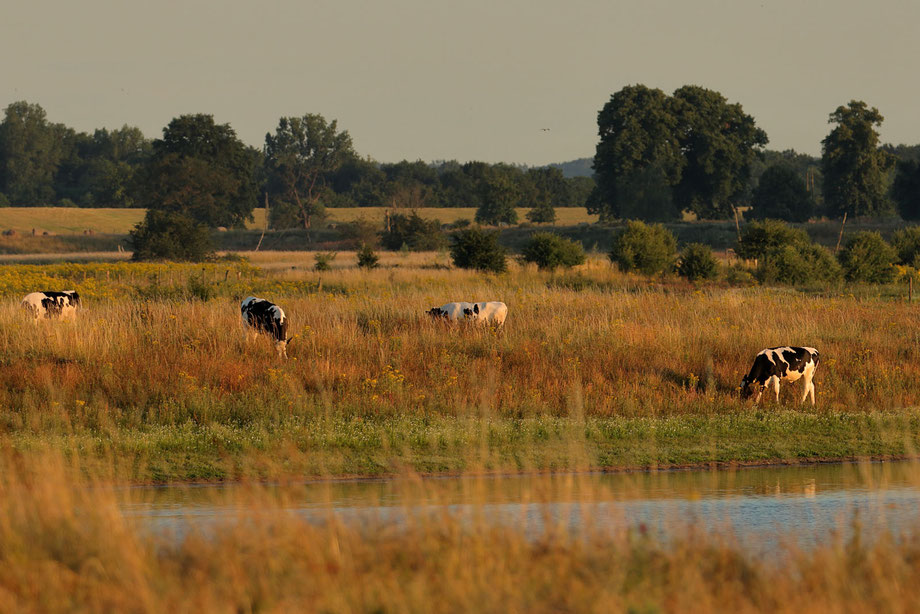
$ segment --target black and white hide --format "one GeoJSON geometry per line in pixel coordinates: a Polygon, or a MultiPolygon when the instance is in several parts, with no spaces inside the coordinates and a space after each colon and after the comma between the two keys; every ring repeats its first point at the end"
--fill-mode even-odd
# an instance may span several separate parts
{"type": "Polygon", "coordinates": [[[749,373],[742,379],[740,390],[742,398],[746,399],[756,394],[755,402],[759,402],[765,389],[771,386],[779,402],[780,381],[794,382],[801,378],[805,382],[801,403],[810,395],[813,406],[815,402],[815,387],[813,381],[814,375],[819,362],[819,354],[816,349],[809,347],[793,347],[786,346],[765,349],[757,354],[749,373]]]}
{"type": "Polygon", "coordinates": [[[284,311],[278,306],[267,300],[250,296],[243,300],[241,304],[241,315],[248,339],[252,339],[260,333],[269,335],[274,341],[276,351],[280,357],[287,358],[286,347],[290,340],[287,336],[288,324],[284,311]]]}
{"type": "Polygon", "coordinates": [[[76,291],[71,290],[67,291],[55,291],[33,292],[25,296],[20,305],[28,311],[35,321],[42,319],[75,319],[77,310],[81,304],[79,295],[76,291]]]}

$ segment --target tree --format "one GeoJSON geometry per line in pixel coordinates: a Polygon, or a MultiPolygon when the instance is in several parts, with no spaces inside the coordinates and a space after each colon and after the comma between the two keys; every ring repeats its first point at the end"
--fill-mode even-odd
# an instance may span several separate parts
{"type": "Polygon", "coordinates": [[[543,167],[528,170],[526,175],[532,186],[532,200],[530,204],[532,208],[526,215],[527,219],[534,223],[553,223],[556,219],[554,205],[566,204],[569,192],[569,186],[560,169],[552,167],[543,167]]]}
{"type": "Polygon", "coordinates": [[[674,186],[674,198],[679,208],[693,212],[700,218],[708,219],[726,218],[732,216],[734,203],[745,190],[752,165],[768,141],[766,133],[756,126],[753,118],[744,113],[740,104],[729,104],[720,93],[696,86],[685,86],[674,92],[674,107],[678,122],[679,141],[686,160],[679,182],[674,186]]]}
{"type": "Polygon", "coordinates": [[[854,234],[850,237],[838,257],[846,280],[851,282],[890,283],[894,278],[896,271],[893,265],[898,256],[894,248],[885,241],[878,232],[862,231],[854,234]]]}
{"type": "Polygon", "coordinates": [[[637,271],[647,275],[652,275],[671,270],[674,261],[677,247],[676,237],[661,224],[654,224],[648,225],[640,221],[630,221],[625,230],[621,231],[614,239],[613,244],[609,257],[624,272],[637,271]]]}
{"type": "Polygon", "coordinates": [[[487,232],[479,228],[474,227],[457,232],[451,238],[450,252],[454,265],[461,268],[501,273],[506,271],[507,266],[505,249],[498,242],[498,232],[487,232]]]}
{"type": "Polygon", "coordinates": [[[138,223],[130,233],[129,241],[134,251],[132,259],[136,261],[157,260],[190,261],[202,261],[213,255],[213,247],[207,226],[198,222],[191,218],[180,213],[150,209],[142,222],[138,223]]]}
{"type": "Polygon", "coordinates": [[[583,264],[587,258],[582,245],[579,241],[567,239],[556,234],[547,232],[533,233],[528,243],[523,248],[521,257],[523,261],[535,263],[542,270],[553,270],[560,266],[568,268],[583,264]]]}
{"type": "Polygon", "coordinates": [[[55,197],[54,177],[63,156],[63,144],[67,129],[62,125],[49,123],[41,106],[21,101],[6,106],[4,119],[0,126],[0,193],[4,193],[12,203],[19,205],[36,205],[47,204],[55,197]]]}
{"type": "Polygon", "coordinates": [[[142,207],[177,213],[213,228],[220,226],[242,228],[247,220],[251,220],[256,201],[255,173],[258,160],[253,150],[242,143],[228,124],[216,124],[211,114],[182,115],[172,120],[163,131],[163,138],[153,141],[151,159],[140,174],[137,204],[142,207]]]}
{"type": "Polygon", "coordinates": [[[337,120],[327,123],[323,116],[318,114],[307,114],[302,117],[282,117],[274,134],[265,134],[265,166],[268,194],[278,201],[271,207],[274,218],[273,226],[278,227],[276,222],[291,214],[304,229],[309,229],[314,217],[323,215],[322,197],[334,173],[347,161],[356,157],[348,131],[337,131],[337,120]]]}
{"type": "Polygon", "coordinates": [[[660,90],[640,85],[626,87],[615,93],[598,114],[598,130],[599,138],[593,163],[597,185],[597,191],[588,212],[599,214],[602,221],[626,217],[626,212],[643,219],[669,219],[677,216],[670,199],[670,186],[678,182],[686,160],[682,154],[673,100],[660,90]],[[647,193],[640,188],[652,178],[656,179],[656,189],[665,186],[664,199],[660,189],[651,190],[647,193]]]}
{"type": "Polygon", "coordinates": [[[912,221],[920,219],[920,160],[900,160],[897,165],[897,171],[892,188],[892,195],[897,205],[899,214],[903,219],[912,221]]]}
{"type": "Polygon", "coordinates": [[[837,125],[822,142],[822,153],[823,193],[826,207],[831,215],[842,216],[845,212],[852,216],[884,215],[891,212],[891,204],[886,197],[887,175],[894,162],[893,156],[879,148],[879,138],[875,127],[880,126],[884,118],[876,108],[868,108],[865,102],[853,100],[846,106],[839,106],[830,116],[829,123],[837,125]]]}
{"type": "Polygon", "coordinates": [[[517,213],[514,208],[520,197],[520,191],[513,179],[506,174],[494,171],[487,174],[480,187],[482,203],[477,210],[474,218],[477,223],[490,225],[513,224],[517,223],[517,213]]]}
{"type": "Polygon", "coordinates": [[[815,204],[803,181],[796,171],[789,167],[781,164],[777,164],[766,169],[762,175],[759,183],[753,194],[752,201],[752,210],[744,215],[753,219],[773,218],[793,222],[804,222],[811,218],[814,213],[815,204]]]}

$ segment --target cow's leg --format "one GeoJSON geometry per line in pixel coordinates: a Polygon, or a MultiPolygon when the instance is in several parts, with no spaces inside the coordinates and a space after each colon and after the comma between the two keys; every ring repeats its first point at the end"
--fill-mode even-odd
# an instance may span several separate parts
{"type": "Polygon", "coordinates": [[[815,387],[813,381],[813,377],[814,371],[810,370],[805,373],[803,378],[805,382],[804,392],[801,403],[805,403],[806,398],[811,397],[811,401],[813,406],[815,405],[815,387]]]}
{"type": "Polygon", "coordinates": [[[772,386],[775,393],[777,404],[780,400],[780,381],[778,377],[774,376],[770,379],[772,379],[772,386]]]}
{"type": "Polygon", "coordinates": [[[759,404],[763,395],[763,392],[765,388],[764,386],[761,386],[757,392],[757,396],[754,402],[755,404],[759,404]]]}

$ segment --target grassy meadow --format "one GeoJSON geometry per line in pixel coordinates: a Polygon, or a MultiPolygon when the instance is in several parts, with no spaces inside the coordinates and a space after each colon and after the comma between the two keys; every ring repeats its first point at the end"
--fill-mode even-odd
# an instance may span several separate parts
{"type": "Polygon", "coordinates": [[[313,273],[310,253],[254,254],[251,263],[235,259],[203,265],[109,264],[8,265],[0,268],[0,405],[0,442],[14,449],[51,448],[81,457],[85,462],[115,464],[120,478],[140,482],[298,475],[324,476],[487,471],[657,467],[912,455],[919,445],[920,317],[914,307],[877,288],[804,293],[788,289],[694,286],[676,281],[654,283],[618,273],[601,257],[575,271],[552,274],[516,265],[508,275],[492,276],[450,269],[446,254],[385,255],[381,268],[367,273],[353,266],[354,254],[340,253],[331,272],[313,273]],[[813,345],[823,354],[817,377],[817,407],[799,406],[799,386],[784,386],[782,402],[752,406],[737,399],[736,387],[760,348],[786,344],[813,345]],[[290,319],[289,361],[278,360],[267,338],[247,345],[239,325],[238,302],[250,293],[276,301],[290,319]],[[427,319],[423,311],[452,300],[504,300],[510,307],[505,330],[447,325],[427,319]],[[27,322],[17,300],[35,288],[77,288],[86,305],[77,322],[27,322]]]}
{"type": "MultiPolygon", "coordinates": [[[[920,604],[920,531],[863,537],[857,524],[833,533],[813,547],[799,547],[795,528],[777,534],[778,559],[764,559],[728,531],[702,531],[684,517],[685,531],[667,539],[629,523],[614,529],[583,514],[575,531],[568,514],[544,518],[542,525],[497,526],[477,511],[460,518],[445,504],[401,522],[342,523],[329,505],[327,522],[310,522],[295,512],[305,478],[396,476],[400,496],[382,503],[402,509],[439,500],[439,481],[420,479],[425,474],[463,474],[464,501],[476,510],[491,506],[483,473],[568,471],[566,502],[610,501],[590,469],[651,469],[913,456],[920,447],[920,315],[891,288],[855,287],[801,290],[690,284],[622,275],[596,254],[576,270],[551,274],[515,264],[507,275],[485,275],[452,269],[445,253],[382,254],[380,269],[358,270],[353,253],[339,252],[330,272],[314,273],[312,252],[233,255],[204,265],[109,262],[0,265],[0,611],[51,612],[89,611],[518,612],[911,612],[920,604]],[[817,407],[798,405],[800,385],[784,386],[782,403],[742,404],[734,390],[760,348],[786,343],[816,345],[823,357],[816,377],[817,407]],[[151,496],[126,484],[234,480],[239,487],[207,496],[229,513],[204,529],[155,532],[125,510],[151,496]],[[272,299],[285,308],[291,323],[288,361],[278,359],[268,338],[245,342],[238,316],[239,301],[250,293],[272,299]],[[450,300],[505,300],[510,313],[503,331],[427,320],[423,311],[450,300]],[[77,289],[85,301],[76,322],[28,322],[18,303],[24,293],[41,288],[77,289]]],[[[523,492],[521,501],[539,503],[548,495],[537,489],[523,492]]]]}

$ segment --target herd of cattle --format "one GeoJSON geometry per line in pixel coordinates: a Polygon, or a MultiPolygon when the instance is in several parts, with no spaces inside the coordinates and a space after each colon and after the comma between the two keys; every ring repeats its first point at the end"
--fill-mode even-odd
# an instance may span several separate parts
{"type": "MultiPolygon", "coordinates": [[[[811,404],[815,405],[815,388],[813,380],[819,361],[819,353],[815,348],[786,346],[765,349],[758,353],[748,374],[743,377],[740,388],[742,398],[749,398],[756,394],[755,402],[759,402],[765,389],[772,388],[779,402],[780,386],[781,381],[794,382],[803,378],[804,390],[801,402],[810,396],[811,404]]],[[[268,335],[274,342],[277,353],[283,358],[287,358],[286,349],[289,342],[287,317],[281,307],[267,300],[251,296],[241,302],[241,317],[248,338],[256,337],[260,334],[268,335]]],[[[454,302],[430,309],[426,313],[433,318],[447,320],[453,322],[466,321],[503,327],[508,310],[504,302],[493,301],[489,302],[454,302]]],[[[30,314],[36,322],[42,319],[73,319],[81,305],[79,294],[75,291],[56,291],[32,292],[24,297],[21,304],[30,314]]]]}

